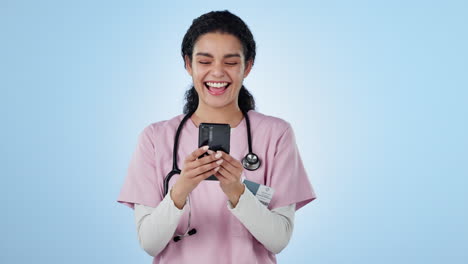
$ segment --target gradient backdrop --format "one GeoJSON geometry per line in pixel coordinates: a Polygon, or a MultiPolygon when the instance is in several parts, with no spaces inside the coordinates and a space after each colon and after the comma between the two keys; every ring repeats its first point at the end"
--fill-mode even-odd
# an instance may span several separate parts
{"type": "Polygon", "coordinates": [[[18,1],[0,0],[1,173],[0,263],[151,263],[151,258],[138,245],[132,210],[116,202],[139,132],[150,123],[167,119],[181,113],[184,92],[192,81],[184,69],[180,51],[181,40],[193,19],[208,11],[228,9],[246,21],[253,33],[258,45],[256,64],[245,83],[258,102],[258,111],[283,118],[293,125],[303,160],[319,199],[297,212],[293,237],[287,248],[278,255],[279,263],[468,263],[468,139],[468,94],[467,90],[468,4],[464,1],[238,1],[227,3],[220,1],[166,2],[152,1],[18,1]]]}

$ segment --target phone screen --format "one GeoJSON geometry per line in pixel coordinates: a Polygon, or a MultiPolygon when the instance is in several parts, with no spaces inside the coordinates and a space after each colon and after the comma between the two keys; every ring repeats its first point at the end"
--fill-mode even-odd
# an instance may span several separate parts
{"type": "MultiPolygon", "coordinates": [[[[229,124],[207,123],[201,123],[199,126],[199,144],[198,142],[199,147],[206,145],[208,145],[210,150],[216,151],[221,150],[229,154],[230,148],[230,137],[231,131],[230,133],[231,128],[229,124]]],[[[213,174],[205,180],[218,180],[213,174]]],[[[198,158],[201,158],[207,155],[209,155],[205,153],[198,158]]]]}

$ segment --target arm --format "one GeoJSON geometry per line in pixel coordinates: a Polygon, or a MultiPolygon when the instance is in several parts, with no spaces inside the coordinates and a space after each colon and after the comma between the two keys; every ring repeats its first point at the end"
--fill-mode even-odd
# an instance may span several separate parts
{"type": "Polygon", "coordinates": [[[139,204],[135,204],[135,220],[139,243],[142,248],[150,255],[154,257],[162,251],[171,240],[178,225],[179,221],[187,206],[184,205],[183,209],[178,209],[168,193],[156,208],[151,207],[139,204]]]}
{"type": "Polygon", "coordinates": [[[161,252],[167,245],[174,234],[180,220],[187,207],[186,203],[189,193],[202,181],[218,171],[219,167],[219,163],[217,163],[221,156],[215,155],[211,155],[199,159],[197,158],[208,150],[208,145],[197,149],[190,154],[185,160],[183,169],[177,182],[172,186],[171,190],[158,205],[156,208],[138,205],[135,211],[135,220],[137,228],[138,238],[141,246],[150,256],[155,256],[161,252]]]}
{"type": "Polygon", "coordinates": [[[278,254],[286,247],[289,242],[293,229],[295,208],[295,204],[270,210],[258,201],[256,197],[246,188],[244,192],[240,197],[238,202],[235,208],[233,208],[231,202],[228,200],[228,208],[241,222],[258,241],[264,245],[266,249],[273,253],[278,254]]]}

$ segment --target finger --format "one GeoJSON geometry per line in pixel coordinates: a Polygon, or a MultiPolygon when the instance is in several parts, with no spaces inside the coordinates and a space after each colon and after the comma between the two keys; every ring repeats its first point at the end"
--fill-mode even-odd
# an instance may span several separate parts
{"type": "Polygon", "coordinates": [[[240,169],[233,166],[233,165],[226,161],[222,163],[222,167],[226,170],[231,174],[236,176],[237,174],[241,175],[240,171],[239,174],[238,172],[240,169]]]}
{"type": "Polygon", "coordinates": [[[218,171],[219,175],[220,173],[222,177],[223,176],[226,180],[231,181],[236,181],[240,179],[238,178],[236,178],[236,176],[232,174],[221,166],[220,165],[220,169],[218,171]]]}
{"type": "Polygon", "coordinates": [[[196,168],[192,169],[191,173],[193,173],[193,177],[197,177],[198,176],[214,169],[217,167],[220,167],[220,163],[221,164],[224,162],[221,158],[220,160],[203,165],[196,168]]]}
{"type": "Polygon", "coordinates": [[[218,153],[214,154],[214,153],[211,155],[209,155],[191,162],[190,166],[192,167],[190,168],[196,168],[203,165],[210,163],[211,163],[220,159],[221,159],[222,155],[222,153],[218,153]]]}
{"type": "Polygon", "coordinates": [[[242,164],[237,160],[227,153],[226,153],[223,151],[217,151],[219,152],[223,153],[222,154],[223,159],[230,163],[233,166],[237,168],[241,168],[242,166],[242,164]]]}
{"type": "Polygon", "coordinates": [[[213,175],[221,182],[219,183],[225,184],[227,183],[227,179],[218,172],[215,174],[213,175]]]}
{"type": "Polygon", "coordinates": [[[204,173],[198,175],[193,178],[194,179],[199,180],[197,181],[201,181],[204,180],[212,175],[215,175],[220,168],[221,167],[217,167],[213,169],[204,173]]]}
{"type": "Polygon", "coordinates": [[[206,145],[199,148],[194,151],[186,158],[185,162],[189,162],[194,161],[200,156],[208,150],[209,146],[206,145]]]}
{"type": "MultiPolygon", "coordinates": [[[[206,152],[201,151],[201,152],[197,152],[201,149],[197,149],[189,155],[184,163],[184,169],[186,170],[190,170],[192,169],[211,162],[217,159],[210,156],[212,156],[213,155],[209,155],[202,157],[204,158],[197,158],[202,154],[207,152],[210,153],[215,153],[211,150],[207,150],[206,152]],[[193,158],[196,157],[195,159],[193,158]]],[[[204,146],[205,148],[208,146],[204,146]]]]}

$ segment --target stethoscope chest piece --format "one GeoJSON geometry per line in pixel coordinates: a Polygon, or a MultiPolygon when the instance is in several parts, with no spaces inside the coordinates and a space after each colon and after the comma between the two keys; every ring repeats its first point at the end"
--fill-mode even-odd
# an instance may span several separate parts
{"type": "Polygon", "coordinates": [[[256,154],[252,153],[248,153],[242,160],[242,164],[244,168],[248,170],[253,171],[259,168],[260,164],[261,164],[260,160],[256,154]]]}

